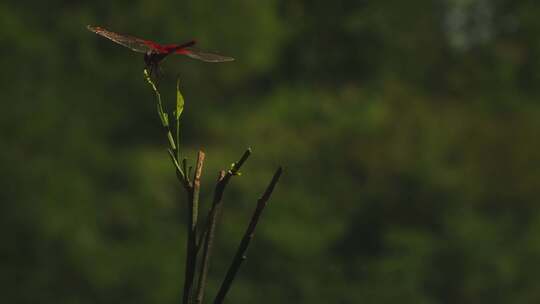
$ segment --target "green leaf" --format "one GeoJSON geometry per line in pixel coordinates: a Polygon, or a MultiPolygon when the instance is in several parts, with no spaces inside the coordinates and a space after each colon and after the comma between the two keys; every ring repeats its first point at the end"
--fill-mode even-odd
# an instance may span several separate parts
{"type": "Polygon", "coordinates": [[[167,132],[167,136],[170,146],[173,150],[177,150],[177,147],[176,146],[172,135],[171,132],[167,132]]]}
{"type": "Polygon", "coordinates": [[[169,123],[168,114],[164,112],[162,112],[163,120],[165,128],[166,127],[170,126],[169,125],[169,123]]]}
{"type": "Polygon", "coordinates": [[[168,127],[169,125],[168,114],[164,112],[162,106],[160,105],[162,104],[158,102],[157,105],[157,109],[158,115],[161,121],[163,127],[168,127]]]}
{"type": "Polygon", "coordinates": [[[177,91],[176,106],[176,112],[175,110],[176,120],[178,120],[179,119],[183,111],[184,105],[184,99],[179,87],[180,87],[180,81],[178,78],[177,83],[177,88],[176,93],[177,91]]]}

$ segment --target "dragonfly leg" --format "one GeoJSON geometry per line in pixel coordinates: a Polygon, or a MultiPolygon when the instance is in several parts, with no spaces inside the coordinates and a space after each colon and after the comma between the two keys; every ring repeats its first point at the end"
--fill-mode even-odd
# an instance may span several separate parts
{"type": "Polygon", "coordinates": [[[148,72],[150,77],[155,84],[158,85],[159,85],[160,75],[159,75],[160,73],[158,65],[152,63],[148,63],[145,68],[148,72]]]}
{"type": "Polygon", "coordinates": [[[160,67],[162,66],[156,65],[156,78],[161,79],[164,75],[164,70],[160,67]]]}

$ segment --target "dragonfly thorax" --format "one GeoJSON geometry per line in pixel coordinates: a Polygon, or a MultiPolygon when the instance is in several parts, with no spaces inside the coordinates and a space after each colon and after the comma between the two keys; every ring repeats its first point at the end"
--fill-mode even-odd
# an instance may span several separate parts
{"type": "Polygon", "coordinates": [[[145,53],[144,58],[144,63],[145,61],[146,68],[150,74],[151,75],[159,76],[160,71],[159,64],[168,54],[169,53],[159,53],[152,51],[150,51],[145,53]]]}
{"type": "Polygon", "coordinates": [[[145,53],[144,58],[145,63],[147,66],[156,65],[168,54],[161,54],[151,51],[149,51],[145,53]]]}

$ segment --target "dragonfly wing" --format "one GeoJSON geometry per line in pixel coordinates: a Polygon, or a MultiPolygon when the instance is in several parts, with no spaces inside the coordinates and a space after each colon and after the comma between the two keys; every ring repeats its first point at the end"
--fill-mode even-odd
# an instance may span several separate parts
{"type": "Polygon", "coordinates": [[[186,47],[177,51],[176,53],[186,55],[192,58],[207,62],[223,62],[234,61],[234,58],[200,50],[195,48],[190,47],[186,47]]]}
{"type": "Polygon", "coordinates": [[[110,40],[126,47],[136,52],[145,53],[153,51],[156,52],[160,52],[160,50],[157,46],[159,45],[151,41],[144,40],[136,37],[121,34],[109,31],[103,28],[87,25],[87,29],[110,40]]]}
{"type": "Polygon", "coordinates": [[[184,54],[187,52],[185,49],[194,45],[197,42],[194,40],[192,40],[185,43],[179,44],[174,44],[162,45],[160,46],[164,51],[165,52],[169,53],[184,54]]]}

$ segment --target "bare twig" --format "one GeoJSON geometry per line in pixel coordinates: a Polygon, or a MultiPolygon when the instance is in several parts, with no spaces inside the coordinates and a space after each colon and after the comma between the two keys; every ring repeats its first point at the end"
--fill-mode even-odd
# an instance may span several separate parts
{"type": "Polygon", "coordinates": [[[187,229],[188,233],[187,242],[187,248],[184,285],[183,304],[189,304],[191,301],[191,297],[193,289],[193,284],[195,276],[195,270],[197,262],[197,225],[199,201],[200,181],[205,156],[204,152],[199,151],[197,159],[195,174],[193,181],[188,191],[188,214],[187,229]]]}
{"type": "Polygon", "coordinates": [[[239,246],[218,293],[214,301],[214,304],[219,304],[223,303],[225,297],[242,263],[246,258],[245,253],[251,241],[254,236],[254,232],[260,217],[282,173],[282,168],[280,167],[275,173],[270,183],[263,194],[259,199],[255,210],[239,246]]]}
{"type": "MultiPolygon", "coordinates": [[[[231,169],[226,172],[222,171],[224,175],[220,172],[220,177],[217,182],[214,193],[213,204],[211,208],[213,208],[213,206],[220,203],[222,199],[224,191],[229,182],[231,177],[236,175],[240,175],[239,171],[245,162],[250,156],[252,151],[249,147],[244,153],[238,162],[232,164],[231,169]]],[[[204,237],[208,230],[210,223],[210,217],[208,217],[208,222],[205,229],[201,235],[201,244],[204,237]]],[[[210,209],[209,215],[212,210],[210,209]]]]}
{"type": "Polygon", "coordinates": [[[223,194],[226,187],[229,181],[232,176],[239,175],[239,171],[245,162],[251,154],[251,148],[248,148],[244,153],[238,162],[232,164],[231,169],[227,171],[224,177],[219,180],[216,186],[214,196],[214,202],[218,201],[219,202],[222,200],[223,194]]]}
{"type": "Polygon", "coordinates": [[[220,211],[223,194],[227,185],[231,177],[239,174],[239,171],[251,154],[251,150],[249,147],[244,153],[238,162],[234,163],[228,172],[221,171],[217,181],[214,193],[213,203],[209,214],[207,227],[205,232],[206,236],[204,239],[203,258],[200,273],[196,298],[196,303],[198,304],[202,303],[206,286],[206,282],[210,259],[216,224],[220,211]]]}
{"type": "Polygon", "coordinates": [[[210,224],[210,215],[214,204],[221,202],[223,195],[225,189],[231,177],[236,175],[240,175],[239,171],[245,162],[251,154],[251,148],[248,148],[244,153],[238,162],[232,164],[231,169],[226,172],[224,170],[223,172],[224,175],[222,177],[220,171],[220,177],[217,182],[214,193],[213,204],[209,213],[208,219],[206,224],[204,227],[204,231],[201,233],[200,238],[198,243],[201,245],[207,232],[210,224]]]}
{"type": "MultiPolygon", "coordinates": [[[[214,196],[214,200],[208,216],[208,225],[207,230],[202,236],[204,240],[202,262],[200,272],[196,297],[195,303],[199,304],[203,301],[206,284],[207,275],[208,271],[212,247],[215,233],[215,229],[218,217],[220,213],[221,207],[221,200],[214,196]]],[[[225,176],[225,171],[221,170],[216,184],[216,188],[220,187],[222,181],[225,176]]]]}
{"type": "Polygon", "coordinates": [[[196,231],[198,218],[199,204],[199,199],[202,169],[205,158],[205,153],[199,150],[198,154],[195,173],[193,183],[193,194],[192,215],[191,228],[193,232],[193,236],[195,248],[199,245],[195,242],[197,241],[197,236],[196,231]]]}

